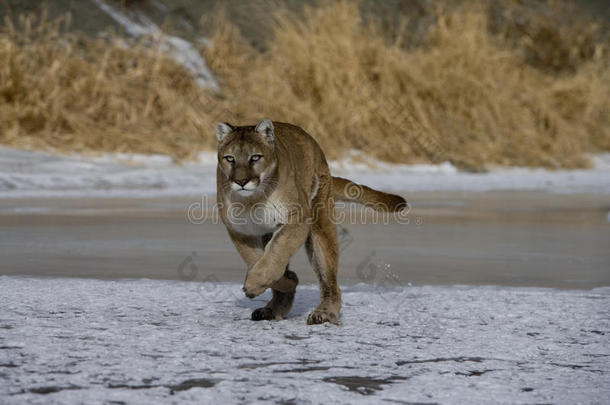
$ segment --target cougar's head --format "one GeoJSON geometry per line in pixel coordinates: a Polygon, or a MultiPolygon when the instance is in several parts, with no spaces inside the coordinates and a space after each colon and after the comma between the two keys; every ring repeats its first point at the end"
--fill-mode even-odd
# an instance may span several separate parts
{"type": "Polygon", "coordinates": [[[232,126],[225,122],[217,124],[216,133],[218,141],[218,162],[220,170],[228,181],[232,192],[242,197],[247,197],[255,194],[262,189],[265,181],[273,172],[276,166],[276,156],[274,150],[274,127],[272,122],[265,118],[255,126],[232,126]]]}

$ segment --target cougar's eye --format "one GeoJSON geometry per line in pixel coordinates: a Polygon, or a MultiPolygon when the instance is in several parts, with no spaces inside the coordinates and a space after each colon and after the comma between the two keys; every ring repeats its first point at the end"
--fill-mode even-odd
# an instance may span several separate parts
{"type": "Polygon", "coordinates": [[[251,156],[250,159],[251,162],[255,162],[259,160],[263,156],[260,154],[255,154],[251,156]]]}
{"type": "Polygon", "coordinates": [[[229,155],[225,156],[224,157],[224,158],[227,162],[232,163],[234,163],[235,159],[233,156],[229,155]]]}

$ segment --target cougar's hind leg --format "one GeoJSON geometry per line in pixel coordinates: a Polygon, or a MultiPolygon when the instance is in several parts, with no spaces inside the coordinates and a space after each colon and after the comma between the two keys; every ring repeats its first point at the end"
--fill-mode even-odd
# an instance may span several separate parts
{"type": "MultiPolygon", "coordinates": [[[[257,309],[252,312],[251,319],[255,321],[264,320],[279,320],[286,316],[290,310],[292,306],[298,281],[297,275],[286,266],[285,271],[281,279],[274,283],[272,287],[272,299],[263,307],[257,309]]],[[[267,234],[262,237],[263,247],[268,243],[273,234],[267,234]]]]}
{"type": "Polygon", "coordinates": [[[320,302],[316,309],[308,315],[307,324],[320,324],[326,322],[337,324],[339,319],[339,313],[341,306],[341,293],[337,282],[338,260],[338,240],[336,227],[329,216],[334,211],[320,210],[316,221],[312,226],[311,232],[305,243],[306,250],[310,261],[319,280],[320,292],[320,302]]]}

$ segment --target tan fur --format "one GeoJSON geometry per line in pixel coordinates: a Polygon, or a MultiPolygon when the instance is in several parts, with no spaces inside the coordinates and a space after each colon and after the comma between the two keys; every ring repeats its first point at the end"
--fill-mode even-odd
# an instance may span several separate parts
{"type": "Polygon", "coordinates": [[[252,298],[261,294],[268,288],[272,288],[273,298],[266,306],[253,311],[252,319],[282,319],[291,308],[298,279],[287,267],[291,256],[304,244],[319,281],[321,302],[308,318],[308,325],[326,322],[338,323],[341,300],[341,294],[337,283],[338,251],[337,231],[334,222],[334,199],[373,204],[378,209],[397,211],[407,206],[405,200],[401,197],[380,192],[344,179],[331,177],[323,151],[312,137],[299,127],[286,123],[274,122],[264,119],[256,126],[234,127],[223,122],[217,126],[218,147],[217,194],[220,215],[236,248],[248,267],[243,290],[248,297],[252,298]]]}

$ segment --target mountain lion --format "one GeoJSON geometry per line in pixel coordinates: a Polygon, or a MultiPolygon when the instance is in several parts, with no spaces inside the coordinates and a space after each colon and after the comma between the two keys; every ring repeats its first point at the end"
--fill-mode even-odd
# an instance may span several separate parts
{"type": "Polygon", "coordinates": [[[331,175],[324,154],[315,139],[298,126],[264,119],[255,126],[233,126],[227,123],[219,123],[216,129],[218,145],[217,194],[220,216],[227,229],[231,239],[248,268],[243,289],[247,297],[253,298],[261,294],[268,288],[272,288],[272,298],[266,306],[255,310],[250,317],[254,320],[282,319],[291,309],[298,280],[296,274],[288,268],[289,259],[304,243],[310,261],[318,277],[320,288],[320,303],[307,319],[307,324],[338,323],[341,304],[341,293],[337,283],[338,255],[338,242],[334,216],[334,200],[341,200],[375,205],[376,209],[394,212],[403,210],[407,204],[402,197],[377,191],[331,175]]]}

